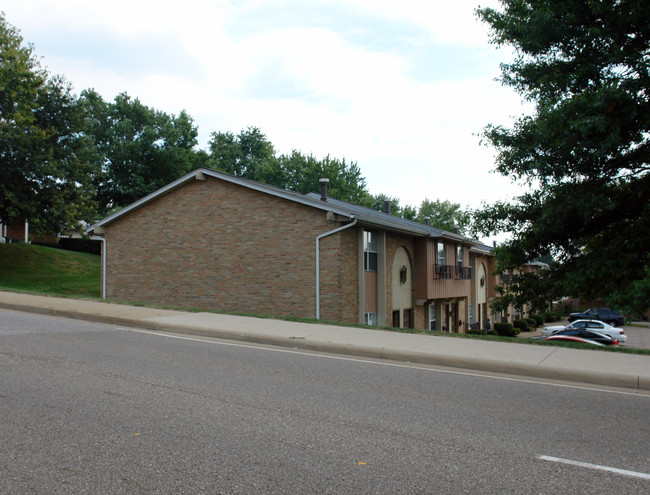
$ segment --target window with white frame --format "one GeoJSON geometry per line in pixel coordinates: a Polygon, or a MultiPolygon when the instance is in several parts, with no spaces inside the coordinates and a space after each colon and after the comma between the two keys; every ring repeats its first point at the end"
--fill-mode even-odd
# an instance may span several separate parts
{"type": "Polygon", "coordinates": [[[364,318],[365,324],[367,325],[374,326],[378,326],[378,313],[374,312],[369,312],[371,313],[365,313],[364,318]]]}
{"type": "Polygon", "coordinates": [[[377,271],[377,261],[378,255],[377,234],[373,232],[364,231],[364,271],[377,271]]]}
{"type": "Polygon", "coordinates": [[[456,251],[456,257],[457,265],[459,268],[463,266],[464,255],[464,251],[463,246],[457,246],[456,251]]]}
{"type": "Polygon", "coordinates": [[[436,314],[435,305],[430,303],[429,308],[429,329],[432,330],[436,330],[436,314]]]}
{"type": "Polygon", "coordinates": [[[438,241],[437,246],[437,263],[440,267],[441,266],[445,265],[445,251],[444,244],[438,241]]]}

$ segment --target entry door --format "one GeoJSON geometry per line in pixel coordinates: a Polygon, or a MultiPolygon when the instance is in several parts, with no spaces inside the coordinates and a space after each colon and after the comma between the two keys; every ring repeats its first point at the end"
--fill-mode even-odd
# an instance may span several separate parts
{"type": "Polygon", "coordinates": [[[450,330],[450,303],[448,303],[443,306],[444,310],[443,325],[442,330],[445,331],[449,332],[450,330]]]}
{"type": "Polygon", "coordinates": [[[450,328],[452,328],[454,333],[458,333],[459,332],[459,328],[458,324],[459,320],[459,313],[458,315],[459,306],[458,302],[451,304],[452,307],[451,322],[450,328]]]}

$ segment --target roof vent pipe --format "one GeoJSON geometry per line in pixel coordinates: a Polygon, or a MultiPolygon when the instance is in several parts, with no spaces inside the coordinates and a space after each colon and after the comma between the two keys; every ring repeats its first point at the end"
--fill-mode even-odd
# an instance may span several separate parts
{"type": "Polygon", "coordinates": [[[386,200],[384,201],[385,209],[385,213],[390,215],[391,213],[391,202],[390,200],[386,200]]]}
{"type": "Polygon", "coordinates": [[[429,226],[430,224],[430,217],[425,215],[424,220],[425,225],[429,226]]]}
{"type": "Polygon", "coordinates": [[[329,179],[327,178],[320,178],[319,181],[321,189],[321,198],[319,198],[323,201],[327,201],[328,197],[328,193],[327,190],[329,179]]]}

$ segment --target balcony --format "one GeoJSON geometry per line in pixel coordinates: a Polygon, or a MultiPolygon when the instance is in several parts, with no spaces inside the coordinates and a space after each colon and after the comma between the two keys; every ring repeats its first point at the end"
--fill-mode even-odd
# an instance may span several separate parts
{"type": "Polygon", "coordinates": [[[502,283],[508,285],[506,284],[517,283],[519,280],[519,276],[515,274],[506,273],[502,273],[501,272],[500,277],[502,283]]]}
{"type": "Polygon", "coordinates": [[[450,265],[441,265],[435,264],[434,269],[433,280],[471,280],[472,274],[471,267],[465,267],[450,265]]]}
{"type": "Polygon", "coordinates": [[[456,280],[471,280],[472,276],[472,271],[471,267],[456,266],[455,269],[455,275],[456,280]]]}
{"type": "Polygon", "coordinates": [[[434,264],[434,272],[433,276],[434,280],[452,280],[454,277],[454,266],[450,265],[442,265],[434,264]]]}

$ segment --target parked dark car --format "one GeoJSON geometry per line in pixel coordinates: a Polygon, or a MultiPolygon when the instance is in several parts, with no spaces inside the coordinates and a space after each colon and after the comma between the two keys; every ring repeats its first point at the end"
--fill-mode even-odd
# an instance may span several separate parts
{"type": "Polygon", "coordinates": [[[570,322],[581,319],[590,320],[599,320],[615,327],[624,325],[624,317],[620,312],[614,311],[609,308],[593,308],[581,313],[571,313],[568,318],[569,323],[570,322]]]}
{"type": "Polygon", "coordinates": [[[618,340],[608,335],[585,329],[568,329],[555,333],[543,340],[552,340],[556,337],[575,337],[597,342],[604,345],[619,345],[618,340]]]}

